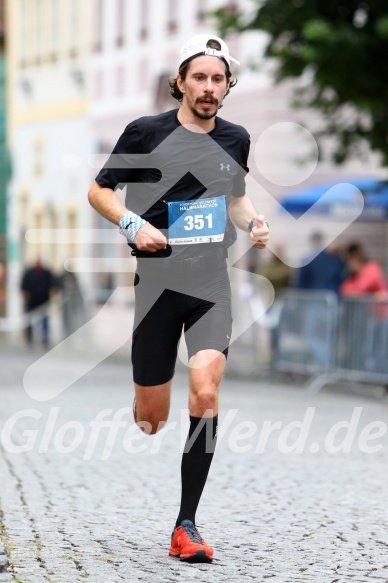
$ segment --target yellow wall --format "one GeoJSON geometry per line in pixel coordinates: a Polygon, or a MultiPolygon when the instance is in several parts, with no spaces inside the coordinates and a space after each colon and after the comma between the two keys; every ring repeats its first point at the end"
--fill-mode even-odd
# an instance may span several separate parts
{"type": "Polygon", "coordinates": [[[9,126],[12,136],[12,126],[28,123],[40,122],[80,115],[87,112],[89,103],[86,91],[83,97],[72,96],[70,99],[63,95],[60,100],[47,106],[39,103],[32,103],[22,107],[17,105],[16,93],[17,85],[23,73],[32,79],[40,75],[44,68],[50,67],[50,82],[55,83],[57,76],[67,64],[86,62],[90,54],[92,39],[91,28],[92,24],[92,0],[6,0],[7,38],[7,62],[8,90],[7,99],[9,126]],[[71,11],[75,5],[79,15],[78,29],[79,33],[76,45],[72,40],[71,11]],[[52,17],[55,4],[58,9],[59,35],[58,41],[55,43],[52,17]],[[25,59],[21,52],[21,44],[25,37],[25,59]],[[38,7],[42,7],[41,18],[37,21],[38,7]],[[23,6],[26,10],[24,14],[23,6]]]}
{"type": "Polygon", "coordinates": [[[20,246],[19,262],[26,265],[39,255],[55,272],[63,271],[63,260],[68,255],[78,256],[80,249],[76,242],[69,244],[68,249],[56,244],[46,244],[40,237],[32,244],[25,241],[25,232],[30,229],[73,229],[79,226],[81,211],[77,197],[81,194],[70,192],[67,200],[57,200],[53,194],[49,206],[42,200],[40,188],[46,179],[46,157],[38,147],[42,136],[50,135],[50,122],[86,116],[90,107],[88,85],[79,90],[69,75],[71,68],[81,70],[86,75],[91,55],[92,43],[92,0],[6,0],[7,54],[7,137],[10,150],[14,150],[14,138],[19,130],[28,124],[36,124],[31,135],[31,158],[22,162],[31,166],[30,179],[23,178],[23,184],[14,178],[12,207],[17,216],[18,230],[12,233],[13,241],[20,246]],[[20,82],[23,78],[31,80],[31,86],[40,88],[29,99],[20,99],[20,82]],[[79,16],[77,42],[73,33],[71,7],[78,9],[79,16]],[[58,7],[59,36],[54,38],[53,7],[58,7]],[[45,101],[44,84],[53,89],[45,101]],[[39,5],[42,9],[40,25],[36,18],[39,5]],[[67,77],[70,85],[66,87],[67,77]]]}

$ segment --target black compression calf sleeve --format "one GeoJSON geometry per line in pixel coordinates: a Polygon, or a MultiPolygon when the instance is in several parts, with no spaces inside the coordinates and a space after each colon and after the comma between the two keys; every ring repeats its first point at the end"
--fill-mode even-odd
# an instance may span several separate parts
{"type": "Polygon", "coordinates": [[[205,485],[212,460],[216,443],[217,436],[218,415],[211,418],[200,418],[190,416],[190,426],[189,433],[182,458],[181,470],[182,490],[180,511],[176,523],[178,527],[184,519],[191,520],[195,525],[195,514],[205,485]]]}

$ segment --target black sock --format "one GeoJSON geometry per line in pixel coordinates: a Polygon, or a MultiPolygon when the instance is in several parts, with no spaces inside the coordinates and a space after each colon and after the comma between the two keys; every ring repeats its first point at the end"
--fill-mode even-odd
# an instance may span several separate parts
{"type": "Polygon", "coordinates": [[[195,514],[205,485],[215,449],[218,420],[218,415],[210,418],[200,418],[190,416],[190,428],[184,451],[182,458],[181,470],[182,490],[180,511],[175,526],[179,526],[184,519],[191,520],[195,525],[195,514]]]}

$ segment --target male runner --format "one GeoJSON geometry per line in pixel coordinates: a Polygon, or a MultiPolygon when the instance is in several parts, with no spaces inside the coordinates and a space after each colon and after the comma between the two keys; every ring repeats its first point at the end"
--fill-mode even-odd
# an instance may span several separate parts
{"type": "Polygon", "coordinates": [[[98,175],[89,192],[89,203],[105,218],[118,225],[137,258],[135,294],[135,321],[132,345],[132,359],[135,388],[134,414],[136,422],[149,434],[155,434],[165,423],[169,414],[171,384],[181,333],[184,329],[189,358],[189,399],[190,427],[181,467],[181,505],[171,540],[170,555],[192,562],[211,562],[214,550],[204,542],[195,525],[195,515],[213,457],[217,429],[219,388],[226,361],[232,322],[230,288],[226,265],[227,249],[236,239],[235,226],[248,232],[252,246],[261,249],[268,243],[268,226],[245,194],[245,178],[249,148],[249,136],[245,129],[216,116],[224,98],[235,83],[232,79],[228,46],[219,38],[210,34],[193,36],[181,49],[178,76],[169,80],[171,94],[182,103],[180,108],[155,116],[140,118],[129,124],[116,145],[108,162],[98,175]],[[127,185],[126,207],[113,190],[119,185],[127,185]],[[149,154],[149,164],[135,165],[131,154],[149,154]],[[169,184],[168,191],[162,189],[162,184],[169,184]]]}

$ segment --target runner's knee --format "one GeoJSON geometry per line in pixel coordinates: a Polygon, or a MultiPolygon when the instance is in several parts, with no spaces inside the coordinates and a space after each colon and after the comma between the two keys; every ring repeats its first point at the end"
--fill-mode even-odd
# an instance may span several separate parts
{"type": "Polygon", "coordinates": [[[194,389],[191,396],[193,405],[195,405],[195,408],[200,410],[204,413],[209,410],[214,411],[217,407],[217,385],[209,386],[202,387],[196,390],[194,389]]]}
{"type": "Polygon", "coordinates": [[[166,424],[167,419],[160,419],[155,416],[151,416],[150,418],[139,420],[136,422],[139,428],[147,435],[153,435],[162,429],[166,424]]]}

